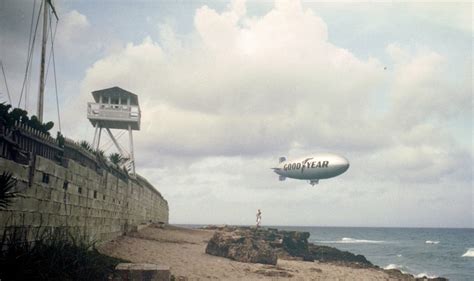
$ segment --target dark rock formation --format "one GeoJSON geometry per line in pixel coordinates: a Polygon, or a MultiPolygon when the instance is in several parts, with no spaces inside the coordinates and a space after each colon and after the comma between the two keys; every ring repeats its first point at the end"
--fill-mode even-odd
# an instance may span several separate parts
{"type": "Polygon", "coordinates": [[[326,262],[333,262],[352,263],[356,265],[360,265],[362,267],[373,267],[372,263],[366,259],[363,255],[356,255],[352,253],[346,251],[342,251],[332,247],[310,244],[309,249],[312,258],[319,261],[326,262]]]}
{"type": "Polygon", "coordinates": [[[352,263],[359,266],[366,267],[370,267],[373,265],[363,256],[341,251],[334,248],[323,246],[318,246],[308,242],[309,232],[285,231],[280,231],[276,229],[268,228],[268,229],[244,227],[234,227],[228,226],[216,227],[211,228],[218,230],[207,244],[206,253],[213,255],[231,258],[238,261],[271,264],[276,264],[276,257],[286,259],[297,259],[307,261],[312,261],[317,260],[322,261],[352,263]]]}
{"type": "MultiPolygon", "coordinates": [[[[206,253],[213,255],[220,256],[243,262],[259,263],[276,265],[277,258],[286,259],[295,259],[307,261],[313,261],[328,262],[358,268],[372,268],[376,270],[382,270],[395,280],[429,280],[446,281],[447,279],[440,277],[431,279],[427,278],[415,278],[413,275],[407,274],[395,269],[387,270],[382,269],[374,265],[362,255],[358,255],[345,251],[341,251],[332,247],[317,245],[308,242],[309,232],[283,231],[271,228],[236,227],[228,226],[212,226],[205,229],[211,229],[216,231],[207,246],[206,253]]],[[[292,276],[278,270],[265,270],[257,272],[266,276],[283,277],[290,277],[292,276]]]]}
{"type": "Polygon", "coordinates": [[[270,264],[276,265],[277,261],[277,256],[275,252],[265,241],[256,239],[244,232],[228,232],[220,231],[215,233],[209,242],[206,248],[206,253],[208,254],[225,257],[238,261],[244,262],[270,264]]]}

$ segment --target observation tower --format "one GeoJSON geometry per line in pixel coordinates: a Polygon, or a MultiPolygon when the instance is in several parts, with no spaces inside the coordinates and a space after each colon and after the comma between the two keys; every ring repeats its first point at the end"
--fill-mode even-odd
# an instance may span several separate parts
{"type": "Polygon", "coordinates": [[[137,95],[118,87],[113,87],[92,92],[95,102],[88,102],[87,116],[91,123],[95,128],[94,138],[92,145],[94,149],[98,150],[101,138],[102,129],[105,129],[121,155],[126,160],[122,165],[133,175],[135,175],[135,168],[133,138],[132,130],[140,130],[140,125],[141,113],[137,95]],[[111,131],[111,129],[122,130],[127,130],[129,137],[129,153],[121,146],[111,131]]]}

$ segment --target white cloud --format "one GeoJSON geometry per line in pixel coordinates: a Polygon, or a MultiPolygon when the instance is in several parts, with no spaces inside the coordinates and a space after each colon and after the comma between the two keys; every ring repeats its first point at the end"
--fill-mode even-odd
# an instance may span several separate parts
{"type": "Polygon", "coordinates": [[[444,1],[427,1],[423,3],[418,2],[408,3],[409,11],[410,16],[418,17],[424,21],[431,22],[439,26],[444,27],[444,26],[464,31],[472,34],[472,11],[473,7],[471,1],[457,1],[455,5],[444,1]]]}
{"type": "Polygon", "coordinates": [[[392,120],[396,122],[405,129],[415,126],[425,122],[435,121],[442,123],[457,116],[469,113],[471,109],[472,94],[470,85],[461,77],[451,78],[452,75],[446,63],[446,59],[441,55],[425,48],[417,50],[415,55],[397,45],[393,44],[387,47],[387,51],[391,56],[394,62],[394,69],[391,92],[392,110],[392,120]]]}
{"type": "MultiPolygon", "coordinates": [[[[262,203],[267,208],[277,208],[281,214],[290,209],[286,204],[300,204],[301,208],[309,212],[310,200],[319,200],[327,206],[331,202],[342,202],[337,207],[364,205],[366,201],[377,200],[386,192],[393,198],[399,198],[395,191],[383,191],[385,186],[391,187],[423,185],[425,192],[456,182],[464,192],[472,180],[472,170],[459,169],[459,165],[472,167],[472,151],[460,145],[445,127],[454,118],[470,112],[470,80],[452,80],[444,55],[422,46],[414,50],[396,42],[386,47],[393,62],[394,68],[386,70],[377,58],[363,59],[329,41],[327,25],[322,19],[296,1],[278,1],[273,9],[261,17],[248,17],[243,2],[237,1],[224,12],[218,12],[206,6],[197,9],[194,20],[196,35],[185,37],[177,36],[169,25],[160,25],[161,37],[158,42],[149,37],[137,44],[130,43],[99,60],[88,70],[81,89],[82,101],[91,100],[90,91],[117,85],[138,94],[142,108],[142,130],[135,135],[137,161],[147,177],[159,185],[172,204],[177,204],[177,221],[195,222],[189,202],[215,202],[203,212],[223,223],[228,212],[217,216],[213,211],[226,205],[242,210],[247,203],[252,213],[262,203]],[[323,189],[321,198],[278,187],[282,194],[276,195],[269,187],[284,186],[269,169],[280,155],[294,156],[318,151],[333,151],[346,155],[351,161],[351,167],[342,180],[338,178],[323,183],[332,187],[323,189]],[[264,200],[269,196],[264,192],[272,192],[272,202],[264,200]],[[388,108],[380,112],[381,100],[388,108]],[[350,203],[355,196],[357,203],[350,203]]],[[[403,207],[422,202],[423,194],[414,193],[407,191],[412,196],[403,207]]],[[[348,220],[339,213],[327,219],[334,222],[348,220]]],[[[301,189],[306,188],[306,183],[293,181],[291,185],[301,189]]],[[[68,118],[75,118],[78,109],[70,109],[68,118]]],[[[231,223],[244,222],[233,216],[231,223]]],[[[363,218],[352,215],[355,220],[363,223],[363,218]]],[[[374,212],[366,209],[362,214],[374,212]]]]}
{"type": "Polygon", "coordinates": [[[169,29],[163,28],[167,47],[165,53],[160,45],[148,38],[138,45],[128,44],[124,49],[97,62],[89,69],[83,85],[83,94],[88,96],[91,91],[117,84],[139,94],[143,107],[144,114],[143,123],[147,133],[147,139],[136,139],[144,145],[150,137],[156,141],[153,145],[177,153],[202,155],[221,154],[227,155],[263,153],[274,150],[289,150],[289,143],[295,137],[306,144],[316,141],[322,145],[328,144],[336,138],[341,146],[364,147],[366,141],[354,132],[354,122],[367,124],[363,130],[373,131],[375,124],[368,124],[371,112],[366,105],[370,98],[370,93],[381,78],[379,62],[373,58],[363,62],[348,51],[337,47],[327,41],[327,28],[323,21],[309,10],[304,10],[299,4],[282,2],[276,8],[260,19],[249,19],[244,16],[245,9],[240,8],[220,14],[208,7],[198,8],[195,18],[196,29],[202,40],[185,49],[169,29]],[[244,27],[238,23],[248,21],[244,27]],[[171,46],[180,46],[170,51],[171,46]]]}
{"type": "Polygon", "coordinates": [[[75,45],[79,43],[83,43],[83,39],[90,27],[90,24],[86,16],[82,14],[76,10],[73,10],[68,12],[61,16],[60,23],[57,28],[57,42],[60,44],[59,49],[70,48],[75,45]]]}

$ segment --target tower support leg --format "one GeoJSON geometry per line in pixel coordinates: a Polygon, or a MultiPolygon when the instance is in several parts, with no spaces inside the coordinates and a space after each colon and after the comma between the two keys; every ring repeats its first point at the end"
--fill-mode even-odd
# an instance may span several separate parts
{"type": "Polygon", "coordinates": [[[99,127],[98,137],[95,149],[96,149],[98,152],[100,143],[101,135],[102,127],[99,127]]]}
{"type": "Polygon", "coordinates": [[[97,122],[95,128],[94,136],[92,144],[92,147],[95,148],[96,146],[97,137],[99,125],[97,122]]]}
{"type": "Polygon", "coordinates": [[[129,136],[130,146],[130,158],[132,162],[131,161],[132,167],[132,174],[135,175],[135,163],[134,156],[133,139],[133,135],[131,127],[131,125],[128,125],[129,136]]]}
{"type": "Polygon", "coordinates": [[[117,149],[122,156],[123,157],[127,157],[127,156],[118,143],[118,142],[114,136],[113,135],[109,128],[105,128],[111,139],[115,145],[117,149]]]}

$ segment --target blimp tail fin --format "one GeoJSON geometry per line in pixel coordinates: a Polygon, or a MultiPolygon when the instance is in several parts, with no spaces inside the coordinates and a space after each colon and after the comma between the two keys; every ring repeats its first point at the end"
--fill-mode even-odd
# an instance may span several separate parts
{"type": "Polygon", "coordinates": [[[280,174],[279,179],[281,181],[285,181],[286,179],[286,177],[285,176],[281,176],[280,174]]]}
{"type": "Polygon", "coordinates": [[[282,156],[283,157],[279,157],[279,163],[285,162],[286,161],[286,157],[282,156]]]}

